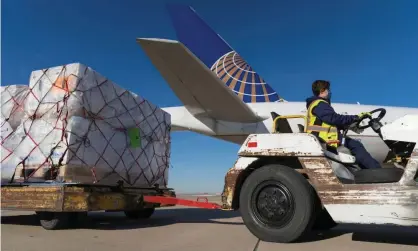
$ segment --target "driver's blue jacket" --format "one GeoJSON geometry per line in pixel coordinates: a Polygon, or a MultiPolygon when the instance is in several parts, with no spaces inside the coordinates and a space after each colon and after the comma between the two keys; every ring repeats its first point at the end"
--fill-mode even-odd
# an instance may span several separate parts
{"type": "MultiPolygon", "coordinates": [[[[318,117],[321,121],[326,123],[337,127],[338,129],[338,137],[340,141],[342,136],[340,130],[345,126],[352,124],[359,117],[356,115],[343,115],[336,113],[330,104],[325,102],[320,102],[312,111],[313,114],[318,117]]],[[[322,99],[328,102],[330,102],[329,101],[322,98],[315,96],[313,96],[306,99],[306,108],[308,109],[311,103],[316,100],[318,99],[322,99]]]]}
{"type": "MultiPolygon", "coordinates": [[[[340,130],[345,126],[352,124],[359,117],[356,115],[343,115],[336,113],[329,103],[321,102],[312,110],[313,114],[322,121],[335,126],[339,129],[338,132],[338,138],[341,143],[342,137],[340,130]]],[[[345,146],[353,153],[356,158],[356,163],[362,168],[381,168],[380,164],[369,154],[360,141],[347,137],[345,141],[345,146]]],[[[314,96],[306,99],[306,106],[308,110],[310,104],[314,101],[322,98],[314,96]]]]}

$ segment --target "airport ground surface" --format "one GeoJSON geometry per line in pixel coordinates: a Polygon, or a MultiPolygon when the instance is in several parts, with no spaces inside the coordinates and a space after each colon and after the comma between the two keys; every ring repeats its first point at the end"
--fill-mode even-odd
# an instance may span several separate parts
{"type": "MultiPolygon", "coordinates": [[[[92,250],[101,251],[127,251],[132,250],[161,251],[165,250],[198,251],[253,251],[258,240],[246,229],[238,212],[229,212],[179,207],[173,208],[160,209],[148,220],[132,220],[126,219],[123,213],[105,213],[99,212],[89,214],[89,223],[81,229],[74,229],[54,231],[48,231],[39,226],[36,215],[32,212],[2,211],[1,240],[1,251],[44,251],[50,249],[65,251],[88,251],[92,250]]],[[[260,242],[257,251],[278,250],[292,251],[303,250],[315,251],[338,250],[377,250],[381,251],[418,250],[418,229],[404,228],[341,225],[330,231],[321,233],[315,233],[308,237],[300,243],[290,244],[277,244],[260,242]]],[[[220,201],[220,196],[207,197],[211,201],[220,201]]]]}

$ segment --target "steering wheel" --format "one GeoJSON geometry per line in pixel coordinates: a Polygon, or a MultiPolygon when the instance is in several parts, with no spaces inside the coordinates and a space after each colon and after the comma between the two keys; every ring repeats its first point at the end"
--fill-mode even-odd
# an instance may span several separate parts
{"type": "Polygon", "coordinates": [[[379,108],[370,112],[370,114],[373,114],[377,112],[380,112],[379,116],[376,118],[372,118],[372,116],[368,115],[363,116],[356,124],[356,126],[357,128],[362,130],[367,128],[371,126],[375,123],[380,122],[381,119],[385,116],[386,112],[387,111],[383,108],[379,108]],[[370,121],[367,125],[361,126],[360,125],[363,120],[367,118],[371,119],[370,120],[370,121]]]}

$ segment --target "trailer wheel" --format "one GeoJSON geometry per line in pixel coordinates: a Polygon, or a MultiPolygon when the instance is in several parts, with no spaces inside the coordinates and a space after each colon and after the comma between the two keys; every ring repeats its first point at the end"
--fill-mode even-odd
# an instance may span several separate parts
{"type": "Polygon", "coordinates": [[[287,243],[295,241],[304,235],[311,227],[315,217],[315,209],[313,188],[305,178],[297,172],[286,166],[275,164],[270,164],[256,170],[245,180],[240,193],[240,210],[244,223],[251,233],[263,241],[287,243]]]}
{"type": "Polygon", "coordinates": [[[40,223],[43,228],[47,230],[54,230],[67,228],[69,225],[69,213],[63,212],[36,212],[40,219],[40,223]]]}
{"type": "Polygon", "coordinates": [[[68,222],[69,227],[74,228],[85,227],[88,220],[88,212],[71,212],[69,213],[68,222]]]}
{"type": "Polygon", "coordinates": [[[153,214],[155,210],[155,208],[146,208],[138,210],[134,210],[124,211],[124,212],[127,217],[131,219],[141,219],[150,218],[153,214]]]}

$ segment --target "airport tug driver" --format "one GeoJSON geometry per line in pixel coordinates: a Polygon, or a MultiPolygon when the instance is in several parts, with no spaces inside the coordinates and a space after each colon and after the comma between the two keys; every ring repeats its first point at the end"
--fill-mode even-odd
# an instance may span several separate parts
{"type": "MultiPolygon", "coordinates": [[[[330,82],[323,80],[315,80],[312,85],[312,89],[314,96],[306,99],[307,115],[306,132],[314,135],[326,142],[327,147],[336,148],[341,145],[342,137],[340,130],[347,126],[348,126],[357,121],[367,114],[370,115],[370,113],[361,113],[358,115],[342,115],[335,112],[331,105],[331,99],[330,82]]],[[[381,166],[367,151],[361,142],[346,136],[343,143],[345,147],[349,149],[356,158],[356,163],[363,169],[381,168],[381,166]]]]}

